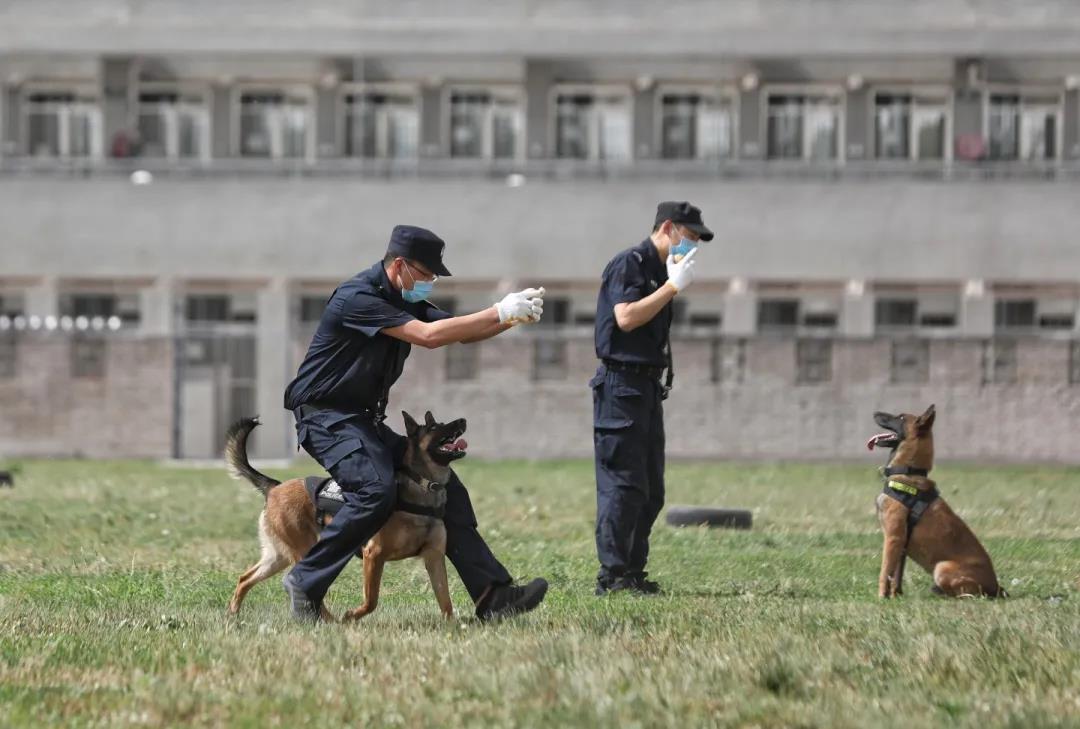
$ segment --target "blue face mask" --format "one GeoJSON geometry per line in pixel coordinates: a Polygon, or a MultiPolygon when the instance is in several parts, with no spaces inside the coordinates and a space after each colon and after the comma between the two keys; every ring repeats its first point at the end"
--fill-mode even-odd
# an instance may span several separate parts
{"type": "Polygon", "coordinates": [[[683,236],[678,244],[671,249],[671,254],[674,256],[684,256],[697,247],[697,243],[688,239],[683,236]]]}
{"type": "MultiPolygon", "coordinates": [[[[409,275],[413,280],[412,289],[402,290],[402,296],[405,301],[409,303],[416,303],[426,300],[432,294],[434,286],[434,281],[417,281],[414,277],[410,270],[409,275]]],[[[409,270],[407,264],[404,269],[409,270]]]]}

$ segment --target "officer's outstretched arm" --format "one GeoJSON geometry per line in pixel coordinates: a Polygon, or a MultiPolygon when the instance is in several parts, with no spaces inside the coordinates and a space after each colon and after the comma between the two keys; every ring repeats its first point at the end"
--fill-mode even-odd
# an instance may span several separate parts
{"type": "Polygon", "coordinates": [[[449,318],[432,322],[425,322],[414,320],[400,326],[382,329],[382,333],[417,346],[433,349],[450,344],[465,341],[474,341],[483,335],[492,336],[495,328],[509,328],[512,324],[500,324],[496,309],[492,307],[473,314],[449,318]]]}

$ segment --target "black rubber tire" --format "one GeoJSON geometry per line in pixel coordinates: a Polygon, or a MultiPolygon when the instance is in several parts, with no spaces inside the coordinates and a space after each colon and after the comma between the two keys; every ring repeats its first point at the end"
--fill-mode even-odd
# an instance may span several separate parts
{"type": "Polygon", "coordinates": [[[750,529],[752,525],[752,514],[749,510],[691,506],[672,506],[667,510],[666,523],[672,526],[703,526],[742,529],[750,529]]]}

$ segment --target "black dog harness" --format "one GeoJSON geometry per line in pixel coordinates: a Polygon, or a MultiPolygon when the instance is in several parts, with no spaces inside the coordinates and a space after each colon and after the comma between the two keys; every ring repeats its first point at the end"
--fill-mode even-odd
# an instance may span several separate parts
{"type": "Polygon", "coordinates": [[[884,484],[883,493],[903,505],[908,509],[906,534],[899,569],[898,584],[902,584],[908,550],[913,530],[931,504],[939,498],[940,494],[936,487],[926,490],[921,490],[913,486],[888,478],[893,475],[928,476],[928,470],[902,466],[893,467],[885,466],[881,471],[884,484]]]}
{"type": "MultiPolygon", "coordinates": [[[[344,506],[345,502],[340,485],[330,477],[310,476],[304,479],[305,489],[316,508],[316,522],[321,522],[325,516],[333,517],[344,506]]],[[[443,520],[445,512],[445,504],[437,507],[411,503],[403,500],[399,494],[395,510],[443,520]]],[[[440,485],[428,479],[417,476],[411,472],[407,474],[409,480],[426,489],[432,489],[440,485]]]]}

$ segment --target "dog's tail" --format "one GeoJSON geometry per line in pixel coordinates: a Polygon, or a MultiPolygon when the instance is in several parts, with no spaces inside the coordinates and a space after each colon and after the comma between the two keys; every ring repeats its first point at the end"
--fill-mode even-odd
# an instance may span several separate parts
{"type": "Polygon", "coordinates": [[[261,493],[266,496],[270,490],[281,482],[257,471],[248,461],[246,447],[248,436],[261,422],[256,418],[242,418],[228,428],[225,439],[224,458],[229,474],[237,480],[247,480],[261,493]]]}

